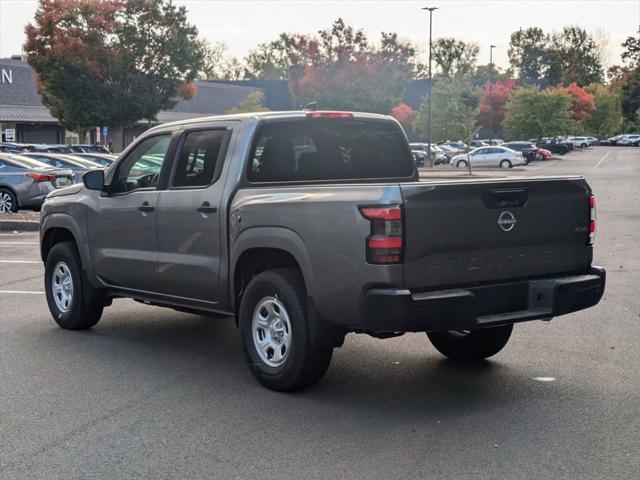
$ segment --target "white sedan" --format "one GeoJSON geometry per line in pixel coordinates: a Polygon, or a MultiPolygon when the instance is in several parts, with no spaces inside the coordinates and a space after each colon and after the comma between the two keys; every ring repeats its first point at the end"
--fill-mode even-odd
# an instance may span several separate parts
{"type": "Polygon", "coordinates": [[[455,156],[451,159],[450,164],[460,168],[467,168],[469,158],[472,167],[494,167],[509,168],[520,165],[525,165],[528,163],[522,153],[505,147],[495,146],[479,147],[471,151],[467,154],[463,154],[455,156]]]}

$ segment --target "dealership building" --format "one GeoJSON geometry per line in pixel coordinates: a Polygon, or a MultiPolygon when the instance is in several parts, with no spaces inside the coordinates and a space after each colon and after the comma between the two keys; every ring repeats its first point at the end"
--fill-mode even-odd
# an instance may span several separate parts
{"type": "MultiPolygon", "coordinates": [[[[37,91],[35,73],[29,65],[18,57],[8,59],[0,59],[0,127],[1,141],[25,143],[37,143],[58,144],[79,142],[78,133],[66,131],[43,103],[37,91]]],[[[180,100],[173,109],[159,112],[154,120],[141,122],[125,129],[124,136],[125,146],[145,130],[156,124],[218,114],[222,114],[229,109],[238,105],[248,94],[258,91],[264,92],[264,105],[271,110],[289,110],[295,108],[295,102],[288,91],[286,82],[270,81],[196,81],[197,95],[191,100],[180,100]]],[[[103,131],[97,128],[91,131],[91,142],[104,142],[103,131]]],[[[120,150],[123,146],[114,145],[115,151],[120,150]]]]}
{"type": "MultiPolygon", "coordinates": [[[[43,103],[37,91],[35,73],[29,65],[18,56],[10,59],[0,59],[0,140],[8,142],[57,144],[77,143],[80,139],[76,132],[66,131],[43,103]]],[[[154,120],[142,121],[124,130],[123,145],[113,145],[114,151],[119,151],[145,130],[157,124],[219,114],[223,113],[236,106],[252,92],[260,91],[264,94],[263,105],[273,111],[290,110],[300,108],[300,104],[289,92],[287,81],[281,80],[242,80],[238,81],[205,80],[194,82],[197,88],[197,95],[191,100],[180,100],[173,109],[159,112],[154,120]]],[[[409,85],[402,101],[417,111],[428,88],[428,80],[416,80],[409,85]]],[[[94,128],[90,134],[90,143],[106,143],[113,140],[106,129],[94,128]]]]}

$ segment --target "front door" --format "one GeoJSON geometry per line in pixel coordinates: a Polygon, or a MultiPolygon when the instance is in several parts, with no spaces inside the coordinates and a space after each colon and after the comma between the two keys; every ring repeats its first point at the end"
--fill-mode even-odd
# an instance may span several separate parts
{"type": "Polygon", "coordinates": [[[88,212],[89,236],[93,265],[98,276],[109,285],[143,291],[153,291],[157,277],[156,269],[157,265],[158,249],[156,225],[156,210],[159,194],[157,187],[171,141],[171,134],[167,133],[150,137],[140,142],[117,166],[106,195],[95,192],[97,197],[88,212]]]}
{"type": "Polygon", "coordinates": [[[169,181],[169,187],[160,193],[157,211],[159,254],[158,263],[159,293],[176,297],[215,303],[219,300],[218,276],[220,271],[221,251],[221,224],[224,220],[220,213],[224,182],[220,177],[232,130],[224,126],[216,128],[188,130],[183,133],[175,166],[169,181]]]}

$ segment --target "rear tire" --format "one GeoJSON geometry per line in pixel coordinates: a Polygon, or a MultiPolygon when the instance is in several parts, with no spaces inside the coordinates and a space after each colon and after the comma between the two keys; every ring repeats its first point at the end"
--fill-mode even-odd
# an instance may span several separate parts
{"type": "Polygon", "coordinates": [[[467,166],[467,162],[465,160],[461,160],[457,162],[456,165],[457,168],[466,168],[467,166]]]}
{"type": "Polygon", "coordinates": [[[503,326],[460,332],[451,331],[441,332],[434,332],[426,333],[433,346],[442,354],[452,360],[457,361],[468,362],[479,361],[492,356],[496,354],[504,348],[508,341],[512,332],[513,324],[503,326]]]}
{"type": "Polygon", "coordinates": [[[75,243],[70,241],[54,244],[47,257],[45,263],[45,292],[49,309],[55,321],[61,328],[71,330],[80,330],[92,328],[100,320],[103,310],[100,294],[86,281],[81,262],[75,243]]]}
{"type": "Polygon", "coordinates": [[[16,196],[12,191],[6,188],[0,188],[0,214],[5,213],[13,213],[17,212],[18,208],[18,204],[16,196]]]}
{"type": "Polygon", "coordinates": [[[500,162],[500,167],[503,168],[512,168],[512,163],[508,160],[505,159],[500,162]]]}
{"type": "Polygon", "coordinates": [[[239,324],[243,347],[248,365],[255,378],[265,387],[277,391],[299,391],[316,384],[325,374],[329,366],[333,352],[333,348],[319,348],[311,345],[309,322],[306,305],[306,294],[304,282],[299,270],[283,268],[263,272],[255,276],[249,283],[242,297],[239,312],[239,324]]]}

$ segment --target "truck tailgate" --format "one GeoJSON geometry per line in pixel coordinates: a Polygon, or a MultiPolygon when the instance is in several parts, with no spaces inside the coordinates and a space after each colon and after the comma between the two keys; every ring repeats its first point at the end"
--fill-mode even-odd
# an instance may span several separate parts
{"type": "Polygon", "coordinates": [[[591,249],[588,245],[590,212],[589,205],[590,190],[584,179],[579,177],[489,181],[470,180],[465,182],[409,184],[400,186],[404,200],[405,216],[404,285],[411,290],[441,289],[445,287],[483,284],[568,273],[584,273],[591,261],[591,249]]]}

